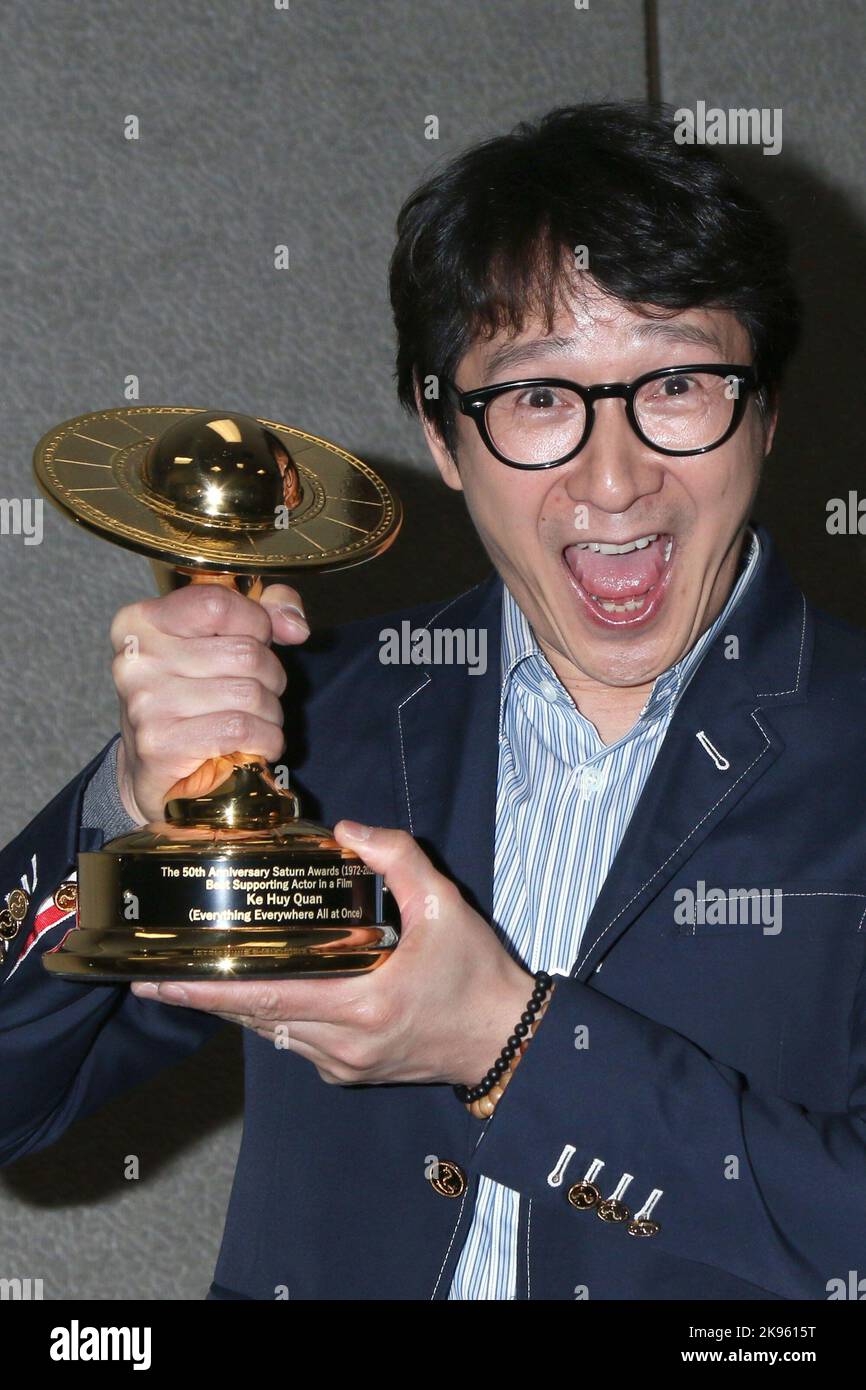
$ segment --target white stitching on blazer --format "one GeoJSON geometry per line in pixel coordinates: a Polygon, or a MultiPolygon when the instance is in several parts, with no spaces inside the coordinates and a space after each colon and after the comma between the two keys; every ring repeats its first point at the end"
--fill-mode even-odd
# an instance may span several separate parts
{"type": "Polygon", "coordinates": [[[758,698],[767,698],[797,693],[799,689],[804,644],[807,609],[805,595],[802,595],[803,611],[800,646],[796,676],[796,682],[794,687],[787,690],[771,692],[758,692],[758,698]]]}
{"type": "MultiPolygon", "coordinates": [[[[777,890],[782,897],[821,897],[825,896],[866,898],[866,894],[852,891],[833,890],[789,891],[783,889],[777,890]]],[[[682,934],[698,937],[697,923],[690,923],[691,930],[682,934]]],[[[858,923],[858,933],[863,929],[864,921],[866,921],[866,906],[858,923]]],[[[730,891],[737,891],[728,889],[725,900],[730,901],[730,891]]],[[[696,902],[709,902],[709,898],[696,899],[696,902]]]]}
{"type": "Polygon", "coordinates": [[[627,910],[630,905],[661,872],[703,823],[733,791],[737,785],[760,760],[771,746],[771,742],[756,715],[757,707],[751,712],[751,716],[765,740],[765,746],[748,766],[704,815],[692,828],[680,843],[634,894],[590,945],[577,967],[578,971],[592,951],[607,932],[627,910]]]}
{"type": "Polygon", "coordinates": [[[431,677],[426,673],[424,682],[420,685],[398,705],[398,724],[403,775],[407,809],[410,831],[414,836],[414,825],[412,816],[404,742],[401,712],[403,707],[418,693],[431,683],[431,677]]]}
{"type": "MultiPolygon", "coordinates": [[[[410,831],[414,836],[414,827],[409,789],[401,711],[404,706],[431,682],[430,674],[425,672],[425,680],[414,690],[399,703],[397,711],[401,758],[408,819],[410,831]]],[[[430,625],[459,599],[462,595],[457,595],[436,612],[425,625],[424,630],[429,630],[430,625]]]]}
{"type": "Polygon", "coordinates": [[[462,1199],[460,1208],[452,1236],[446,1251],[441,1268],[432,1292],[430,1301],[434,1300],[454,1242],[461,1221],[466,1200],[468,1194],[469,1188],[468,1186],[462,1199]]]}

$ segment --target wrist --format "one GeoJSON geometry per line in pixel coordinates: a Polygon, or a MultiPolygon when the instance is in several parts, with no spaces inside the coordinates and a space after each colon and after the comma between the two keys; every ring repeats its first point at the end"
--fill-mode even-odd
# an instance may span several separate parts
{"type": "Polygon", "coordinates": [[[545,971],[540,971],[534,976],[532,993],[522,1008],[518,1021],[509,1033],[507,1040],[490,1067],[480,1080],[470,1085],[460,1084],[454,1086],[456,1096],[478,1119],[486,1119],[491,1116],[532,1038],[548,1007],[555,982],[545,971]]]}
{"type": "Polygon", "coordinates": [[[451,1078],[452,1084],[472,1088],[486,1072],[506,1041],[525,1006],[534,985],[534,977],[503,952],[504,958],[502,970],[492,986],[488,976],[477,1003],[471,1003],[468,1012],[471,1026],[463,1030],[459,1056],[451,1078]]]}
{"type": "Polygon", "coordinates": [[[145,825],[147,818],[141,814],[133,793],[127,765],[125,744],[123,738],[118,741],[116,764],[116,782],[118,795],[123,806],[128,815],[140,825],[145,825]]]}

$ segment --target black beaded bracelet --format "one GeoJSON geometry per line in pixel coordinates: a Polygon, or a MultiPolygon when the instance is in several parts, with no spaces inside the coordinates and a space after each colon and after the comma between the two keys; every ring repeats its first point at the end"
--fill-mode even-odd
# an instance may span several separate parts
{"type": "Polygon", "coordinates": [[[543,970],[535,974],[535,988],[520,1019],[495,1062],[479,1084],[473,1087],[467,1087],[461,1084],[455,1085],[453,1089],[459,1101],[464,1104],[470,1104],[485,1097],[508,1070],[521,1045],[541,1008],[553,984],[552,978],[543,970]]]}

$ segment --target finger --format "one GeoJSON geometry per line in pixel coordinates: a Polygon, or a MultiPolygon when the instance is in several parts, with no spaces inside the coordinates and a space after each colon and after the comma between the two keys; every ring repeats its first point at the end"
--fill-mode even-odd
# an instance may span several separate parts
{"type": "Polygon", "coordinates": [[[294,1050],[294,1045],[299,1044],[315,1053],[317,1060],[333,1066],[344,1065],[340,1060],[341,1047],[345,1044],[350,1031],[344,1027],[322,1022],[274,1021],[257,1016],[217,1010],[216,1015],[228,1021],[253,1030],[266,1040],[270,1041],[280,1050],[294,1050]]]}
{"type": "Polygon", "coordinates": [[[215,636],[200,638],[173,638],[161,634],[153,636],[148,643],[146,633],[137,651],[131,652],[125,648],[113,659],[112,674],[120,692],[135,690],[151,681],[156,684],[166,673],[187,679],[218,677],[246,677],[255,679],[278,696],[286,690],[287,678],[282,661],[269,647],[250,636],[215,636]]]}
{"type": "Polygon", "coordinates": [[[229,711],[184,719],[143,721],[134,731],[136,755],[144,761],[154,764],[165,763],[171,767],[196,766],[207,759],[240,751],[261,756],[271,764],[279,759],[285,747],[285,738],[281,726],[247,712],[229,711]]]}
{"type": "Polygon", "coordinates": [[[147,683],[132,692],[127,700],[127,713],[132,727],[136,728],[150,718],[162,720],[177,718],[187,719],[203,715],[216,715],[233,711],[247,712],[256,717],[281,726],[283,721],[283,708],[279,697],[252,677],[184,678],[165,676],[158,681],[147,683]]]}
{"type": "Polygon", "coordinates": [[[334,1026],[349,1021],[351,1005],[358,998],[352,982],[336,980],[299,981],[245,981],[240,979],[228,981],[137,982],[130,987],[136,995],[212,1013],[228,1013],[262,1022],[280,1023],[290,1020],[289,1028],[299,1021],[334,1026]]]}
{"type": "Polygon", "coordinates": [[[111,626],[111,639],[115,652],[125,645],[129,633],[140,633],[142,626],[149,626],[158,632],[175,637],[198,637],[218,635],[245,635],[255,637],[260,643],[267,643],[271,637],[271,620],[261,604],[223,585],[206,583],[186,586],[162,597],[142,601],[118,612],[111,626]]]}
{"type": "MultiPolygon", "coordinates": [[[[328,1084],[345,1084],[351,1078],[348,1069],[338,1076],[332,1069],[341,1066],[333,1052],[340,1037],[345,1037],[345,1029],[326,1023],[300,1023],[293,1019],[289,1022],[265,1020],[260,1013],[248,1014],[238,1010],[237,998],[238,986],[234,983],[227,986],[212,986],[205,982],[136,982],[131,985],[131,991],[139,998],[170,1005],[193,1008],[210,1013],[238,1026],[249,1028],[281,1050],[292,1052],[311,1062],[328,1084]],[[229,995],[229,1006],[224,1009],[212,1006],[216,991],[229,995]]],[[[260,997],[254,1001],[258,1010],[266,1005],[260,997]]]]}
{"type": "Polygon", "coordinates": [[[270,616],[273,641],[284,644],[298,644],[309,638],[310,630],[300,596],[294,589],[286,585],[270,585],[264,592],[260,604],[270,616]]]}
{"type": "Polygon", "coordinates": [[[334,830],[334,836],[340,844],[355,851],[373,871],[382,874],[402,916],[413,900],[451,887],[448,880],[438,873],[412,836],[404,831],[363,825],[349,820],[340,820],[334,830]]]}
{"type": "MultiPolygon", "coordinates": [[[[265,1027],[269,1029],[275,1042],[282,1046],[289,1042],[302,1044],[317,1051],[322,1059],[329,1061],[331,1065],[336,1065],[339,1059],[340,1049],[352,1031],[346,1026],[325,1021],[301,1021],[294,1018],[273,1023],[264,1019],[265,1027]]],[[[263,1021],[257,1017],[252,1021],[260,1026],[263,1021]]]]}

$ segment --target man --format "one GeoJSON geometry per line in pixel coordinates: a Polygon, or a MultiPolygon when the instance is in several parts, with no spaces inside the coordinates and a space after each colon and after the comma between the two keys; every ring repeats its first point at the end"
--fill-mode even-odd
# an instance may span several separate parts
{"type": "Polygon", "coordinates": [[[866,1027],[863,980],[866,892],[861,850],[864,636],[813,611],[785,572],[766,530],[748,525],[764,459],[773,444],[783,367],[796,338],[798,314],[780,230],[706,148],[675,144],[670,117],[627,104],[568,108],[469,151],[417,191],[402,209],[391,272],[400,399],[417,410],[444,483],[461,491],[496,572],[468,595],[338,629],[325,649],[307,645],[299,595],[280,585],[261,606],[211,585],[125,608],[112,625],[116,652],[133,633],[141,657],[115,662],[123,731],[3,854],[1,882],[32,894],[28,918],[10,939],[2,986],[2,1158],[8,1162],[51,1143],[74,1118],[195,1047],[226,1017],[245,1027],[247,1098],[244,1137],[212,1298],[542,1299],[821,1299],[862,1260],[866,1242],[866,1027]],[[76,850],[159,814],[166,789],[205,758],[239,747],[289,761],[309,812],[337,826],[336,837],[384,875],[399,905],[403,939],[386,967],[362,979],[88,988],[47,978],[39,960],[70,924],[49,896],[72,869],[76,850]],[[412,628],[488,634],[488,668],[384,665],[379,634],[409,619],[412,628]],[[304,682],[307,748],[296,762],[281,733],[286,672],[270,641],[291,647],[287,699],[304,682]]]}

